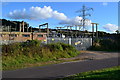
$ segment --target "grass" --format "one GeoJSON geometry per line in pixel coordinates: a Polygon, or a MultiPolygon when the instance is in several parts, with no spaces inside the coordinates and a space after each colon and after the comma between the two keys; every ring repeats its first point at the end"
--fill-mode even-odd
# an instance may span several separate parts
{"type": "Polygon", "coordinates": [[[3,70],[13,70],[25,68],[31,67],[44,66],[53,64],[57,64],[63,62],[62,60],[58,61],[60,60],[56,61],[58,60],[52,60],[50,61],[43,61],[31,63],[32,62],[19,63],[12,66],[10,65],[12,64],[8,64],[11,66],[5,66],[4,65],[3,70]]]}
{"type": "Polygon", "coordinates": [[[57,80],[119,80],[120,78],[119,74],[120,76],[119,70],[120,72],[120,66],[116,66],[116,67],[101,69],[103,70],[98,70],[86,72],[81,73],[73,75],[74,76],[64,77],[66,78],[56,79],[57,80]]]}
{"type": "Polygon", "coordinates": [[[58,59],[63,58],[68,58],[72,57],[77,56],[80,52],[76,50],[73,46],[67,44],[61,43],[57,43],[45,44],[41,44],[41,42],[36,40],[34,40],[30,41],[21,43],[15,43],[7,45],[3,45],[2,48],[2,69],[5,70],[10,70],[23,68],[37,66],[42,66],[44,65],[62,62],[62,59],[61,61],[58,59]]]}

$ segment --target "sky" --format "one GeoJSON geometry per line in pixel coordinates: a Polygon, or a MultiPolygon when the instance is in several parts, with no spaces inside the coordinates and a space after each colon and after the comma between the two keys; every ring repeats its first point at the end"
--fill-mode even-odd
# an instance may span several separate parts
{"type": "Polygon", "coordinates": [[[86,21],[86,29],[88,29],[88,31],[91,31],[91,27],[90,23],[92,22],[94,23],[98,23],[98,30],[100,31],[104,31],[110,33],[114,33],[118,28],[118,3],[116,2],[3,2],[2,5],[2,18],[10,20],[23,21],[27,22],[33,27],[38,27],[40,24],[47,23],[45,22],[49,23],[49,27],[52,28],[59,27],[63,27],[67,25],[77,25],[81,24],[82,16],[80,14],[82,13],[76,13],[76,11],[81,10],[83,5],[84,5],[88,8],[93,8],[93,10],[87,11],[85,12],[91,14],[91,16],[86,16],[87,20],[86,21]]]}

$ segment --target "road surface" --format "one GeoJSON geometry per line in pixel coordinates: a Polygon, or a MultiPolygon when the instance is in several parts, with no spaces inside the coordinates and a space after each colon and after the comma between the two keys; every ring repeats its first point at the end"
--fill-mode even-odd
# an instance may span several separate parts
{"type": "Polygon", "coordinates": [[[78,73],[83,72],[94,70],[96,70],[104,68],[108,68],[114,66],[118,66],[118,59],[117,57],[115,58],[102,59],[96,60],[86,60],[84,61],[70,62],[58,64],[49,65],[49,66],[34,67],[22,69],[9,71],[3,71],[3,79],[1,80],[16,80],[18,79],[16,78],[20,78],[17,80],[22,80],[25,78],[26,78],[25,80],[35,80],[33,79],[38,80],[54,80],[56,78],[64,77],[70,75],[78,73]],[[21,77],[22,79],[20,79],[21,77]]]}

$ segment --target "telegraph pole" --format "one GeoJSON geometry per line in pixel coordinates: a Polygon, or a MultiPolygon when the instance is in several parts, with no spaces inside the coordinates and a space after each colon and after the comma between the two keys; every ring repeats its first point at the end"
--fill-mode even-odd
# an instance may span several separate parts
{"type": "Polygon", "coordinates": [[[83,31],[85,31],[85,22],[86,16],[90,16],[92,15],[85,12],[91,10],[93,11],[93,8],[88,8],[84,5],[83,5],[81,10],[75,11],[78,13],[79,12],[83,14],[80,15],[78,15],[84,19],[82,19],[83,31]]]}

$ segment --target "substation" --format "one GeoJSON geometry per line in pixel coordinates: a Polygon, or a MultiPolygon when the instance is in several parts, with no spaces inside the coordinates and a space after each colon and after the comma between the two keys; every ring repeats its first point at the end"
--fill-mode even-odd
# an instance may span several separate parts
{"type": "Polygon", "coordinates": [[[95,23],[92,23],[92,31],[91,33],[87,33],[83,31],[81,33],[80,29],[83,27],[80,25],[69,26],[61,27],[55,27],[58,29],[51,29],[47,26],[49,26],[48,23],[43,24],[39,25],[39,28],[32,28],[27,30],[29,31],[24,31],[26,30],[25,28],[25,24],[24,26],[22,21],[21,24],[23,25],[18,27],[21,27],[19,31],[19,28],[18,31],[10,30],[11,29],[7,27],[11,27],[13,26],[8,25],[10,26],[3,26],[1,27],[6,27],[8,28],[6,29],[2,28],[3,31],[0,32],[1,42],[1,44],[7,44],[17,42],[24,42],[28,40],[41,40],[43,44],[44,43],[47,44],[52,43],[61,42],[72,45],[73,46],[77,49],[80,50],[85,50],[91,46],[92,46],[93,40],[93,38],[97,38],[98,38],[98,34],[96,34],[96,37],[95,36],[94,31],[94,27],[96,27],[96,33],[97,33],[97,25],[99,24],[95,23]],[[66,28],[68,29],[61,29],[63,28],[67,27],[66,28]],[[79,30],[76,29],[80,28],[79,29],[79,30]],[[92,36],[89,36],[90,35],[92,36]]]}
{"type": "Polygon", "coordinates": [[[98,23],[91,23],[92,27],[92,32],[87,32],[89,31],[85,30],[85,24],[86,16],[92,16],[89,14],[84,13],[89,10],[94,10],[91,8],[85,8],[87,7],[83,5],[83,6],[82,10],[77,11],[77,12],[81,12],[82,14],[83,19],[81,20],[82,24],[76,25],[70,25],[59,27],[55,27],[55,29],[50,29],[49,24],[47,23],[41,24],[40,23],[39,28],[34,28],[30,26],[29,25],[27,22],[21,21],[22,22],[18,21],[11,21],[3,19],[0,19],[0,20],[2,23],[1,27],[0,28],[0,40],[1,38],[0,42],[1,46],[3,44],[7,44],[17,42],[24,42],[28,40],[41,40],[43,44],[44,43],[47,44],[52,43],[61,42],[72,45],[73,46],[78,50],[85,50],[94,44],[93,43],[94,38],[98,38],[98,23]],[[96,27],[96,31],[94,30],[94,27],[96,27]],[[96,32],[96,34],[94,33],[96,32]]]}

